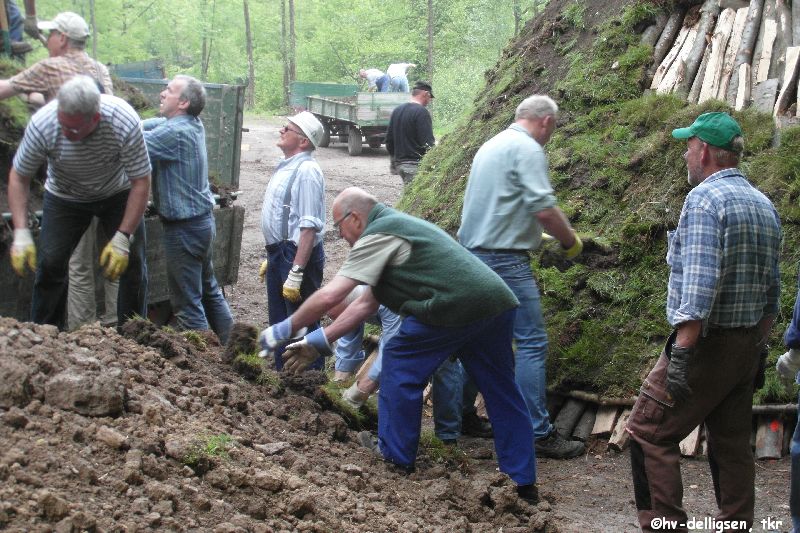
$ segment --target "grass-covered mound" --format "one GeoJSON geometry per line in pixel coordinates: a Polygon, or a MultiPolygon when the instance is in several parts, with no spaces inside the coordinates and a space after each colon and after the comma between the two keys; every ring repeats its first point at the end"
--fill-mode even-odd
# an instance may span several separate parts
{"type": "MultiPolygon", "coordinates": [[[[634,395],[644,374],[651,368],[671,328],[664,318],[668,269],[665,263],[667,230],[675,227],[688,187],[683,156],[686,145],[671,138],[672,129],[690,124],[702,111],[729,110],[725,103],[713,101],[700,106],[689,105],[675,96],[644,95],[645,73],[651,59],[651,48],[640,45],[640,34],[661,10],[670,9],[661,2],[606,1],[602,6],[571,0],[553,1],[506,50],[495,68],[486,73],[486,86],[476,99],[473,111],[426,157],[413,185],[406,190],[400,207],[456,233],[459,224],[464,190],[472,158],[480,145],[512,122],[515,106],[533,92],[554,96],[562,110],[557,131],[547,148],[551,166],[551,179],[561,206],[581,236],[591,237],[583,254],[575,262],[564,261],[555,249],[546,247],[531,257],[540,288],[550,341],[549,383],[563,389],[581,389],[614,396],[634,395]]],[[[774,375],[774,361],[783,352],[781,337],[791,316],[796,288],[800,211],[800,127],[781,131],[781,147],[773,148],[773,117],[749,110],[734,114],[744,129],[746,148],[742,167],[753,183],[770,197],[781,214],[785,235],[782,269],[783,285],[780,315],[773,331],[767,386],[755,399],[756,403],[792,400],[774,375]]]]}

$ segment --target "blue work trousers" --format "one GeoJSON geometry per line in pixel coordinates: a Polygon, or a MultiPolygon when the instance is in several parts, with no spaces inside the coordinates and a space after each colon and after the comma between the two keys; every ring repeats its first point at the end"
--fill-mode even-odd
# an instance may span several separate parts
{"type": "Polygon", "coordinates": [[[379,396],[379,447],[385,459],[403,467],[412,467],[417,455],[421,424],[423,391],[429,379],[439,365],[454,353],[458,353],[467,374],[472,377],[485,400],[488,414],[494,430],[494,441],[500,469],[519,484],[535,483],[536,471],[532,429],[523,398],[514,380],[512,338],[515,310],[509,310],[491,318],[483,319],[461,327],[437,327],[426,324],[412,316],[404,318],[399,331],[383,348],[383,371],[379,396]]]}
{"type": "Polygon", "coordinates": [[[530,261],[527,252],[496,252],[472,250],[473,254],[495,271],[506,283],[520,302],[515,319],[513,336],[516,344],[515,365],[516,381],[522,392],[531,418],[535,439],[541,439],[546,437],[553,431],[546,405],[546,363],[548,347],[548,340],[542,315],[539,292],[530,265],[530,261]]]}
{"type": "MultiPolygon", "coordinates": [[[[283,286],[292,267],[297,248],[293,241],[283,241],[267,246],[268,264],[266,276],[269,321],[272,326],[284,320],[294,313],[309,296],[319,289],[322,283],[325,257],[322,243],[317,244],[312,250],[308,263],[306,264],[300,290],[301,300],[295,304],[283,298],[282,294],[283,286]]],[[[275,350],[275,364],[277,370],[281,370],[283,365],[282,355],[285,349],[282,347],[275,350]]],[[[324,356],[320,358],[309,366],[310,369],[321,369],[324,365],[324,356]]],[[[319,328],[319,321],[308,327],[309,332],[319,328]]]]}
{"type": "Polygon", "coordinates": [[[181,330],[203,330],[212,329],[217,335],[224,346],[227,342],[233,321],[230,309],[216,280],[212,261],[213,245],[216,233],[214,215],[210,212],[187,220],[163,223],[163,240],[171,305],[181,330]]]}
{"type": "Polygon", "coordinates": [[[795,428],[791,442],[790,453],[791,457],[790,492],[790,512],[792,519],[794,533],[800,533],[800,395],[798,398],[798,422],[795,428]]]}
{"type": "MultiPolygon", "coordinates": [[[[362,347],[364,326],[362,325],[338,339],[335,354],[336,359],[335,366],[336,370],[347,372],[355,372],[364,361],[365,355],[362,347]]],[[[367,373],[367,377],[376,382],[380,381],[383,347],[398,331],[402,322],[402,318],[381,304],[375,316],[367,320],[367,322],[379,324],[382,330],[379,342],[378,354],[367,373]]]]}
{"type": "Polygon", "coordinates": [[[434,373],[432,384],[433,417],[435,434],[440,439],[457,439],[461,434],[462,413],[472,413],[476,412],[475,405],[478,390],[473,380],[464,372],[461,362],[457,359],[447,358],[434,373]]]}
{"type": "MultiPolygon", "coordinates": [[[[66,307],[68,291],[68,271],[70,256],[92,221],[92,217],[97,216],[106,238],[110,240],[119,228],[128,201],[128,191],[124,191],[106,199],[89,202],[79,202],[63,199],[46,191],[43,200],[43,215],[37,250],[37,266],[32,298],[31,321],[41,324],[52,324],[63,330],[66,326],[66,307]]],[[[117,306],[118,326],[134,316],[147,317],[147,272],[145,251],[146,243],[144,222],[141,221],[132,237],[130,246],[128,267],[120,278],[117,306]]],[[[102,243],[101,248],[105,247],[106,243],[102,243]]]]}
{"type": "Polygon", "coordinates": [[[409,85],[408,80],[406,75],[401,75],[390,78],[389,85],[389,92],[394,92],[409,93],[409,85]]]}

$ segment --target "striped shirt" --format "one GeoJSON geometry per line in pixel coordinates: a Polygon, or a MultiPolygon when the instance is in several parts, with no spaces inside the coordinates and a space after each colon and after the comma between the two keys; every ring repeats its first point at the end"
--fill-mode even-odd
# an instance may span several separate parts
{"type": "Polygon", "coordinates": [[[51,101],[32,116],[15,156],[13,166],[21,176],[32,177],[44,162],[48,163],[45,189],[58,197],[75,201],[94,201],[107,198],[130,188],[129,179],[137,179],[150,176],[150,165],[138,115],[125,101],[115,96],[101,95],[100,120],[95,130],[85,138],[76,142],[69,141],[63,134],[57,118],[57,100],[51,101]]]}
{"type": "Polygon", "coordinates": [[[184,220],[210,212],[213,208],[214,202],[208,180],[208,168],[204,126],[199,118],[183,114],[168,119],[164,118],[147,119],[143,122],[144,136],[150,158],[153,164],[153,198],[156,208],[161,216],[169,220],[184,220]]]}
{"type": "Polygon", "coordinates": [[[299,245],[300,232],[301,228],[313,228],[316,232],[314,245],[319,244],[323,235],[325,216],[325,190],[323,174],[317,162],[305,151],[286,159],[282,159],[267,186],[262,207],[262,230],[267,246],[282,241],[282,231],[283,203],[287,185],[295,170],[298,169],[291,191],[291,206],[288,223],[288,239],[299,245]]]}
{"type": "Polygon", "coordinates": [[[677,229],[669,233],[669,246],[667,262],[671,269],[668,286],[667,317],[670,324],[676,326],[686,321],[699,320],[704,322],[704,326],[714,326],[726,328],[755,326],[763,316],[777,313],[780,288],[779,261],[782,233],[779,217],[770,200],[749,183],[738,169],[732,168],[720,171],[708,177],[688,194],[683,207],[677,229]]]}
{"type": "Polygon", "coordinates": [[[77,75],[87,75],[101,84],[105,94],[113,94],[112,83],[108,70],[104,65],[94,60],[83,50],[70,49],[64,55],[43,59],[9,79],[10,86],[18,92],[28,93],[35,92],[42,93],[48,102],[56,97],[59,89],[67,81],[77,75]]]}

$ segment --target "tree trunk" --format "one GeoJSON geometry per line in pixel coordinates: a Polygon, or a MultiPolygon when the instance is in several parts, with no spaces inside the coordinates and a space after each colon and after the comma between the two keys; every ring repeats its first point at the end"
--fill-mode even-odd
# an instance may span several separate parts
{"type": "Polygon", "coordinates": [[[721,83],[721,79],[725,60],[725,55],[731,36],[736,16],[735,10],[728,8],[721,13],[712,38],[711,44],[707,53],[707,65],[705,74],[701,82],[699,96],[697,101],[701,103],[709,99],[716,98],[721,83]]]}
{"type": "Polygon", "coordinates": [[[657,16],[655,23],[648,27],[643,33],[640,42],[643,44],[653,47],[656,43],[663,31],[669,19],[664,13],[657,16]]]}
{"type": "Polygon", "coordinates": [[[289,107],[289,88],[290,84],[288,51],[287,34],[286,5],[286,0],[281,0],[280,4],[281,14],[280,12],[281,28],[281,39],[280,48],[283,70],[283,100],[284,106],[289,107]]]}
{"type": "Polygon", "coordinates": [[[715,98],[722,101],[726,100],[728,87],[731,82],[731,78],[737,76],[734,68],[736,55],[740,44],[748,12],[748,7],[737,9],[734,22],[734,26],[728,46],[725,52],[725,57],[719,87],[715,98]]]}
{"type": "MultiPolygon", "coordinates": [[[[514,25],[514,37],[516,38],[519,34],[521,23],[521,15],[520,0],[513,0],[512,11],[513,9],[514,25]]],[[[534,10],[535,8],[535,1],[534,3],[534,10]]]]}
{"type": "Polygon", "coordinates": [[[707,36],[713,31],[717,16],[720,10],[719,0],[706,0],[701,9],[701,16],[694,45],[687,58],[682,88],[687,94],[694,80],[708,45],[707,36]]]}
{"type": "Polygon", "coordinates": [[[739,45],[733,69],[734,74],[728,87],[726,100],[731,105],[736,105],[740,78],[742,64],[748,64],[752,66],[753,52],[756,39],[758,36],[761,18],[764,4],[764,0],[751,0],[744,28],[739,45]]]}
{"type": "Polygon", "coordinates": [[[295,13],[294,0],[288,0],[289,14],[289,82],[296,81],[296,43],[295,20],[295,13]]]}
{"type": "Polygon", "coordinates": [[[92,58],[96,59],[97,55],[97,34],[95,16],[95,0],[90,0],[89,4],[90,10],[90,20],[92,31],[92,58]]]}
{"type": "Polygon", "coordinates": [[[434,61],[433,47],[434,43],[433,37],[434,31],[433,6],[433,0],[428,0],[427,5],[427,38],[428,36],[427,65],[428,79],[432,81],[433,77],[434,61]]]}
{"type": "Polygon", "coordinates": [[[248,0],[243,0],[243,7],[245,27],[246,46],[248,62],[248,81],[245,96],[245,105],[248,109],[254,107],[254,63],[252,37],[249,12],[248,0]]]}

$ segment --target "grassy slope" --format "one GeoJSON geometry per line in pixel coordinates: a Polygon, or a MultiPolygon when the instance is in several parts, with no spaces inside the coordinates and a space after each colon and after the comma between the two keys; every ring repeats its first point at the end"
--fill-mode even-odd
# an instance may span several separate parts
{"type": "MultiPolygon", "coordinates": [[[[520,39],[510,45],[495,68],[486,74],[486,87],[476,100],[473,112],[424,159],[422,169],[402,200],[401,208],[432,221],[454,233],[459,224],[464,189],[472,157],[481,144],[511,122],[516,105],[527,95],[540,91],[554,96],[562,109],[558,131],[548,146],[554,186],[561,206],[581,235],[595,237],[578,261],[570,264],[546,247],[531,258],[539,282],[550,341],[549,380],[552,385],[618,395],[632,395],[655,360],[670,329],[663,314],[666,296],[666,231],[675,227],[684,197],[689,190],[682,155],[686,145],[670,138],[672,128],[688,125],[701,111],[729,109],[724,103],[712,101],[696,107],[672,96],[642,95],[642,78],[652,52],[639,44],[639,32],[659,8],[648,2],[619,1],[619,9],[603,10],[616,16],[596,21],[586,20],[583,4],[573,1],[551,2],[544,14],[529,24],[520,39]]],[[[744,129],[747,146],[743,166],[751,181],[772,199],[782,216],[784,234],[782,312],[773,331],[771,361],[781,354],[781,336],[791,316],[796,287],[800,182],[800,132],[797,128],[783,131],[780,148],[773,148],[772,117],[747,111],[734,114],[744,129]]],[[[756,402],[789,400],[770,368],[767,388],[756,398],[756,402]]]]}

